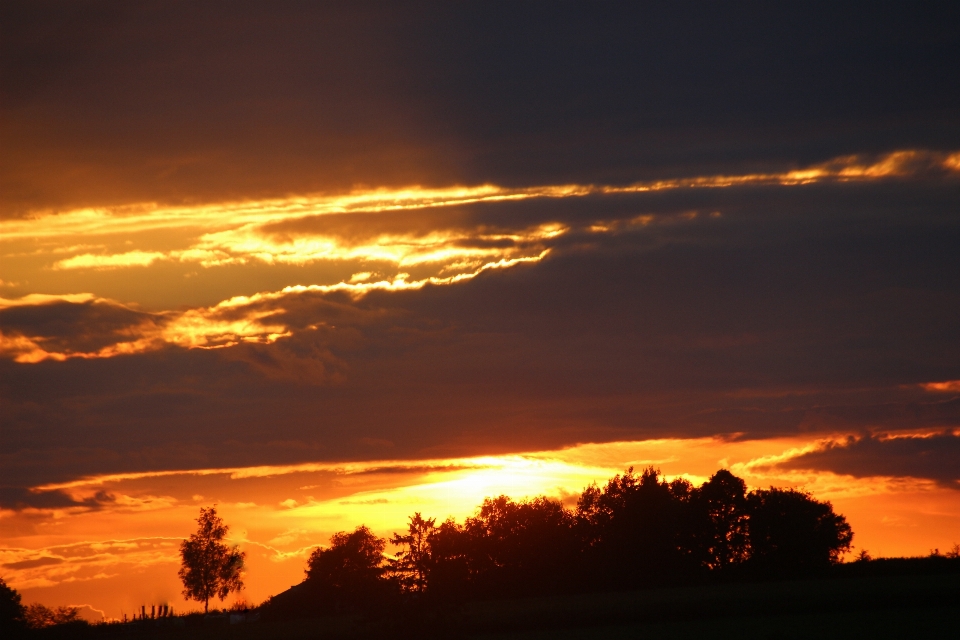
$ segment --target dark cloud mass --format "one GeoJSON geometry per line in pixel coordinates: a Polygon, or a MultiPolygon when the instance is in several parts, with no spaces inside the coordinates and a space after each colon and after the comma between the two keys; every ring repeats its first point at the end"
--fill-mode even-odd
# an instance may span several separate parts
{"type": "Polygon", "coordinates": [[[156,315],[140,312],[106,300],[90,300],[82,302],[54,301],[44,304],[16,306],[0,309],[0,326],[7,336],[38,337],[47,350],[61,352],[95,352],[105,347],[127,339],[138,330],[162,324],[163,318],[156,315]]]}
{"type": "MultiPolygon", "coordinates": [[[[0,345],[13,345],[0,363],[0,506],[94,509],[98,500],[25,488],[97,473],[365,459],[407,459],[540,449],[588,441],[717,435],[745,438],[861,432],[858,439],[800,458],[795,463],[860,475],[905,474],[956,484],[957,394],[924,390],[923,383],[960,380],[960,184],[956,164],[960,145],[960,3],[738,3],[539,3],[93,2],[5,2],[0,9],[0,214],[7,222],[42,211],[145,203],[212,203],[417,185],[622,185],[644,180],[786,171],[859,153],[865,166],[906,149],[904,171],[845,179],[856,157],[816,184],[765,182],[719,187],[471,202],[442,207],[270,218],[257,228],[200,220],[185,241],[165,226],[66,243],[57,255],[42,237],[16,259],[64,288],[33,290],[26,276],[15,291],[61,296],[23,305],[0,288],[0,345]],[[434,233],[453,239],[437,247],[483,263],[521,254],[526,263],[487,269],[458,282],[357,293],[284,286],[318,284],[328,264],[274,261],[269,249],[333,238],[342,245],[377,242],[393,233],[410,246],[434,233]],[[150,313],[83,285],[125,279],[128,289],[201,290],[259,297],[222,306],[172,305],[150,313]],[[222,270],[186,255],[196,247],[238,261],[222,270]],[[870,434],[913,430],[943,433],[926,439],[883,439],[870,434]],[[536,234],[547,224],[564,232],[536,234]]],[[[328,284],[379,269],[368,253],[344,262],[328,284]]],[[[98,224],[122,220],[132,209],[112,210],[98,224]]]]}
{"type": "Polygon", "coordinates": [[[37,208],[147,201],[207,201],[381,185],[476,183],[628,182],[642,178],[805,163],[845,154],[908,148],[960,148],[960,83],[952,66],[960,51],[960,10],[952,3],[815,3],[802,5],[669,3],[518,3],[494,10],[486,3],[338,3],[12,2],[2,8],[2,200],[6,216],[37,208]]]}
{"type": "MultiPolygon", "coordinates": [[[[960,436],[951,431],[918,437],[883,437],[879,435],[851,436],[846,441],[828,446],[820,450],[791,459],[784,466],[799,469],[821,469],[859,477],[872,476],[907,476],[934,480],[944,486],[960,490],[960,436]]],[[[955,399],[951,403],[955,404],[959,401],[955,399]]]]}
{"type": "MultiPolygon", "coordinates": [[[[53,490],[35,491],[20,487],[0,486],[0,509],[23,509],[27,508],[46,509],[56,509],[75,508],[94,509],[99,508],[102,504],[114,501],[114,497],[104,492],[99,492],[94,496],[78,500],[61,490],[53,490]]],[[[17,568],[10,565],[4,565],[10,568],[17,568]]]]}
{"type": "Polygon", "coordinates": [[[24,569],[61,564],[66,561],[62,558],[48,557],[43,557],[35,559],[3,564],[3,567],[9,569],[24,569]]]}

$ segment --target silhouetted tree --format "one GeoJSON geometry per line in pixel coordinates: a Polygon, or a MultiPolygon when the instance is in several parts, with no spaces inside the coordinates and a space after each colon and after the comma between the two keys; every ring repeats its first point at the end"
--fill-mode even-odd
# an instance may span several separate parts
{"type": "Polygon", "coordinates": [[[451,518],[439,525],[416,512],[410,519],[406,535],[393,534],[392,542],[401,548],[394,560],[384,561],[385,541],[363,526],[350,533],[335,533],[328,548],[315,550],[309,558],[305,582],[274,598],[264,609],[282,617],[309,609],[319,613],[344,604],[383,611],[390,595],[403,590],[425,595],[422,602],[444,605],[436,610],[450,610],[449,602],[469,598],[543,594],[574,590],[649,587],[687,583],[711,574],[729,579],[743,572],[771,576],[788,576],[829,567],[851,548],[852,532],[844,517],[835,513],[830,503],[817,501],[805,492],[772,488],[747,493],[744,481],[723,468],[697,488],[681,478],[668,482],[657,469],[649,467],[638,475],[632,468],[608,481],[602,489],[595,484],[584,489],[574,512],[543,496],[516,502],[505,496],[485,499],[476,512],[461,525],[451,518]]]}
{"type": "Polygon", "coordinates": [[[693,551],[702,565],[712,570],[721,570],[743,563],[749,556],[748,518],[745,482],[726,470],[719,470],[708,481],[692,492],[691,507],[693,551]]]}
{"type": "Polygon", "coordinates": [[[423,519],[418,511],[410,519],[407,535],[401,536],[395,532],[390,542],[402,547],[395,560],[390,563],[390,570],[397,578],[403,590],[421,593],[425,590],[430,567],[430,558],[429,537],[436,528],[434,519],[423,519]]]}
{"type": "Polygon", "coordinates": [[[568,565],[576,562],[578,547],[573,531],[574,517],[559,502],[542,496],[529,500],[514,502],[504,495],[494,499],[485,499],[476,515],[466,520],[464,527],[471,551],[470,564],[473,579],[484,592],[491,594],[518,594],[552,592],[563,588],[569,577],[568,565]]]}
{"type": "Polygon", "coordinates": [[[474,546],[471,542],[469,534],[453,518],[449,518],[429,534],[428,541],[429,550],[428,561],[429,565],[427,591],[435,600],[459,600],[468,595],[472,588],[472,567],[476,565],[474,546]]]}
{"type": "Polygon", "coordinates": [[[184,586],[183,594],[185,598],[203,602],[207,613],[209,600],[214,597],[223,600],[230,592],[240,592],[243,588],[242,573],[244,566],[245,553],[238,550],[237,546],[230,547],[223,543],[229,529],[217,515],[215,507],[201,508],[198,520],[198,530],[180,544],[181,566],[178,574],[184,586]]]}
{"type": "Polygon", "coordinates": [[[578,526],[585,549],[585,557],[594,579],[611,586],[638,586],[658,584],[665,580],[675,581],[690,573],[695,564],[684,541],[690,537],[685,528],[684,507],[690,499],[692,487],[682,478],[669,483],[661,479],[659,470],[649,467],[638,477],[631,468],[610,480],[602,490],[595,485],[587,488],[579,499],[576,514],[578,526]]]}
{"type": "Polygon", "coordinates": [[[376,601],[387,593],[389,586],[384,578],[384,553],[386,539],[377,537],[365,526],[361,526],[351,533],[339,532],[330,537],[331,546],[325,549],[316,547],[308,559],[305,584],[318,602],[319,609],[326,609],[342,604],[362,607],[376,601]]]}
{"type": "Polygon", "coordinates": [[[36,629],[67,624],[72,624],[87,625],[86,621],[79,617],[79,609],[75,607],[60,606],[52,609],[38,603],[34,603],[26,607],[24,618],[29,628],[36,629]]]}
{"type": "Polygon", "coordinates": [[[790,489],[772,488],[768,490],[756,490],[747,495],[748,531],[750,550],[750,564],[758,571],[765,574],[788,575],[817,571],[840,561],[842,554],[850,549],[853,533],[844,516],[834,513],[831,503],[817,501],[806,492],[790,489]]]}
{"type": "Polygon", "coordinates": [[[4,580],[0,577],[0,631],[4,637],[11,637],[19,635],[25,626],[25,621],[24,617],[25,611],[21,601],[21,594],[16,590],[8,586],[4,580]]]}

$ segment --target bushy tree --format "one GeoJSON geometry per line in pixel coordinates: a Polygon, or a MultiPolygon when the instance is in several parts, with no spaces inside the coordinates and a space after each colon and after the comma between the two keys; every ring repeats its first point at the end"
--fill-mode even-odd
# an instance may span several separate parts
{"type": "Polygon", "coordinates": [[[830,503],[816,500],[807,492],[772,487],[768,490],[757,490],[750,493],[747,498],[750,563],[756,571],[769,574],[786,575],[805,573],[822,569],[840,561],[843,554],[850,549],[853,532],[843,516],[835,513],[830,503]]]}
{"type": "Polygon", "coordinates": [[[748,518],[745,482],[726,470],[720,470],[701,486],[693,491],[691,497],[690,531],[692,535],[692,551],[703,566],[711,570],[723,570],[742,564],[749,556],[748,518]]]}
{"type": "Polygon", "coordinates": [[[88,623],[79,617],[79,609],[75,607],[60,606],[52,609],[38,603],[34,603],[26,607],[24,618],[27,624],[30,628],[37,629],[59,625],[70,624],[77,624],[84,625],[88,623]]]}
{"type": "Polygon", "coordinates": [[[229,593],[241,591],[244,587],[242,579],[245,554],[235,546],[231,547],[224,543],[229,528],[217,514],[215,507],[201,508],[198,520],[198,530],[180,544],[181,566],[178,574],[184,585],[183,594],[185,598],[204,602],[204,612],[208,611],[209,600],[214,597],[223,600],[229,593]]]}
{"type": "Polygon", "coordinates": [[[386,539],[378,537],[362,524],[352,533],[340,532],[332,535],[329,548],[315,548],[308,559],[305,584],[319,600],[320,609],[342,604],[363,607],[387,593],[389,586],[385,578],[384,554],[386,539]]]}
{"type": "Polygon", "coordinates": [[[494,499],[486,498],[476,514],[466,520],[464,527],[471,556],[471,571],[478,588],[489,594],[511,595],[535,592],[545,593],[562,589],[569,580],[569,566],[577,562],[578,546],[573,530],[574,517],[560,502],[542,496],[516,502],[504,495],[494,499]]]}
{"type": "Polygon", "coordinates": [[[685,527],[685,510],[691,494],[691,485],[681,478],[670,483],[661,478],[660,471],[649,466],[638,477],[631,468],[611,479],[602,490],[594,485],[584,491],[578,503],[576,514],[583,544],[588,578],[605,586],[634,587],[661,584],[666,580],[678,580],[688,574],[694,564],[685,542],[690,536],[685,527]]]}
{"type": "Polygon", "coordinates": [[[435,600],[458,600],[467,595],[472,587],[471,578],[477,563],[473,544],[463,526],[458,524],[453,518],[449,518],[431,532],[428,539],[429,565],[427,591],[435,600]]]}
{"type": "Polygon", "coordinates": [[[21,602],[21,594],[16,590],[8,586],[4,580],[0,577],[0,631],[3,635],[8,637],[16,635],[22,630],[25,624],[24,617],[25,610],[21,602]]]}

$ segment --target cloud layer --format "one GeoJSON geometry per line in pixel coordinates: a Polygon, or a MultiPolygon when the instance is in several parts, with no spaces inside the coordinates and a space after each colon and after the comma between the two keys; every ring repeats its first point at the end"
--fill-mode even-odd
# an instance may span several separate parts
{"type": "Polygon", "coordinates": [[[494,13],[483,3],[422,2],[402,9],[386,3],[362,2],[340,7],[294,2],[278,7],[238,1],[227,15],[218,7],[128,3],[121,7],[11,2],[4,6],[2,128],[7,150],[0,166],[0,207],[10,214],[151,201],[174,203],[267,198],[372,185],[625,183],[643,177],[699,175],[730,165],[748,166],[907,147],[960,148],[960,87],[951,73],[960,43],[953,27],[959,16],[952,5],[887,5],[881,12],[832,5],[798,11],[782,6],[705,7],[684,3],[663,7],[528,6],[494,13]]]}
{"type": "MultiPolygon", "coordinates": [[[[802,181],[775,176],[740,184],[728,175],[711,179],[716,189],[688,184],[661,189],[567,192],[436,206],[418,198],[397,210],[298,213],[234,225],[226,216],[223,229],[244,228],[280,253],[299,237],[327,237],[339,247],[369,246],[374,237],[390,250],[421,251],[405,238],[440,238],[450,254],[418,266],[391,260],[323,258],[318,263],[344,263],[339,271],[262,262],[252,271],[232,271],[236,266],[211,266],[181,283],[204,280],[210,304],[152,309],[94,293],[8,298],[0,312],[5,349],[3,429],[6,483],[23,487],[85,473],[371,457],[385,446],[397,457],[499,452],[588,441],[739,433],[753,438],[810,431],[954,428],[960,415],[948,387],[929,386],[960,378],[956,340],[960,285],[952,257],[959,240],[955,215],[956,179],[950,154],[912,154],[842,160],[802,170],[802,181]],[[250,292],[250,278],[274,280],[279,287],[250,292]],[[292,278],[312,278],[330,284],[291,284],[292,278]],[[479,249],[486,252],[476,264],[468,254],[479,249]],[[853,182],[839,176],[857,166],[853,182]]],[[[166,287],[165,266],[48,271],[107,289],[104,274],[146,272],[166,287]]],[[[167,252],[189,249],[202,234],[176,236],[167,252]]],[[[178,217],[159,212],[156,225],[178,217]]]]}

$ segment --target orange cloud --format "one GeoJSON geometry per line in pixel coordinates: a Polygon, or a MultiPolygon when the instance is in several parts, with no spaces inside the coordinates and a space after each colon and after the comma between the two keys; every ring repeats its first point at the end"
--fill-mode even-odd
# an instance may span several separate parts
{"type": "Polygon", "coordinates": [[[947,381],[924,383],[920,385],[924,390],[931,392],[960,392],[960,380],[951,380],[947,381]]]}
{"type": "Polygon", "coordinates": [[[135,266],[148,266],[159,260],[166,258],[166,254],[159,252],[129,251],[125,253],[110,255],[82,254],[56,262],[53,266],[54,269],[103,268],[115,268],[135,266]]]}
{"type": "MultiPolygon", "coordinates": [[[[319,261],[384,265],[383,269],[357,271],[339,282],[285,287],[280,290],[230,298],[210,306],[140,315],[98,340],[88,340],[81,346],[26,326],[6,329],[0,337],[0,356],[22,363],[79,358],[107,358],[156,350],[171,345],[187,348],[224,348],[247,342],[269,344],[290,336],[295,329],[282,320],[285,299],[305,293],[345,293],[357,300],[373,290],[390,291],[416,290],[428,285],[450,285],[473,278],[487,270],[538,262],[548,254],[555,241],[572,231],[569,226],[554,221],[514,228],[498,228],[467,223],[454,216],[399,218],[395,216],[478,202],[570,197],[689,188],[717,188],[755,184],[795,185],[823,181],[861,181],[958,171],[957,153],[950,155],[924,151],[898,151],[870,160],[851,155],[805,169],[776,173],[692,177],[619,186],[565,185],[511,189],[490,185],[436,189],[371,190],[336,196],[297,197],[280,200],[174,207],[143,206],[66,212],[0,222],[0,243],[43,241],[38,251],[51,253],[93,246],[108,236],[174,231],[174,243],[187,242],[185,247],[161,250],[124,246],[123,251],[99,254],[81,253],[58,260],[51,267],[58,270],[140,268],[163,262],[196,263],[206,267],[258,263],[300,265],[319,261]]],[[[33,294],[14,300],[0,300],[0,312],[16,307],[68,304],[125,309],[125,305],[87,293],[54,296],[33,294]]],[[[656,217],[645,213],[626,220],[593,220],[582,227],[592,234],[610,234],[650,225],[656,217]]],[[[954,391],[955,381],[925,384],[927,391],[954,391]]],[[[699,216],[696,211],[662,220],[688,223],[699,216]]]]}
{"type": "Polygon", "coordinates": [[[621,186],[603,185],[558,185],[511,188],[489,185],[427,189],[416,187],[394,190],[381,189],[326,196],[306,196],[247,202],[168,207],[146,204],[39,214],[31,218],[0,221],[0,243],[44,242],[41,252],[55,253],[67,250],[59,241],[78,247],[77,238],[107,238],[141,233],[175,231],[193,238],[190,246],[164,251],[138,249],[109,253],[81,253],[56,261],[52,267],[59,270],[141,267],[165,260],[195,262],[208,267],[243,263],[252,259],[268,263],[302,264],[309,261],[358,259],[390,262],[400,266],[416,264],[466,261],[475,266],[480,261],[512,257],[511,252],[474,244],[507,239],[521,255],[530,255],[522,246],[562,234],[566,230],[555,222],[532,228],[489,233],[478,230],[460,232],[440,227],[424,232],[388,233],[356,241],[337,235],[303,231],[278,237],[270,232],[271,225],[339,214],[383,214],[448,208],[471,203],[578,197],[596,194],[623,194],[682,189],[716,188],[771,184],[787,186],[825,182],[867,181],[923,175],[931,172],[960,173],[960,153],[948,154],[919,150],[903,150],[872,159],[849,155],[803,169],[770,173],[703,176],[643,182],[621,186]]]}
{"type": "MultiPolygon", "coordinates": [[[[330,285],[291,286],[275,292],[258,293],[250,296],[237,296],[209,307],[157,314],[137,314],[135,320],[119,329],[113,328],[101,338],[109,343],[94,350],[84,350],[73,348],[51,348],[55,337],[27,333],[32,327],[24,326],[17,332],[0,333],[0,356],[25,364],[54,360],[61,361],[73,358],[106,358],[152,351],[168,346],[205,349],[230,347],[244,342],[268,344],[292,335],[290,328],[277,319],[284,311],[283,300],[307,293],[324,294],[342,292],[357,300],[372,291],[395,291],[416,290],[428,285],[450,285],[472,279],[483,272],[541,260],[549,251],[543,250],[538,255],[496,260],[478,265],[470,272],[408,280],[407,274],[401,274],[392,280],[346,282],[330,285]]],[[[47,307],[53,310],[57,304],[97,306],[119,311],[135,312],[120,303],[85,293],[59,296],[33,294],[17,300],[0,300],[0,310],[18,307],[47,307]]],[[[59,336],[57,343],[69,345],[69,336],[59,336]]]]}
{"type": "Polygon", "coordinates": [[[22,363],[35,363],[50,359],[61,361],[72,358],[105,358],[157,349],[162,343],[160,328],[164,320],[162,315],[144,313],[113,301],[87,293],[62,295],[31,294],[15,300],[0,299],[0,311],[7,329],[0,333],[0,356],[22,363]],[[43,316],[50,321],[47,325],[42,320],[43,316]]]}

